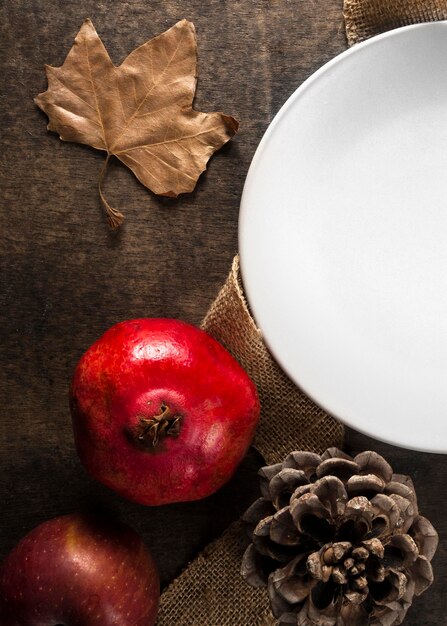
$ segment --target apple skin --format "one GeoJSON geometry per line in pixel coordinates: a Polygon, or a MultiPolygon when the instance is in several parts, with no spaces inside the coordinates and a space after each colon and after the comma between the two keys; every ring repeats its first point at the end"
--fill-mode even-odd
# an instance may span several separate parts
{"type": "Polygon", "coordinates": [[[195,500],[211,495],[231,478],[250,445],[259,419],[260,407],[255,386],[245,371],[226,349],[206,332],[179,320],[160,318],[148,318],[125,321],[113,326],[89,348],[81,358],[75,370],[70,393],[70,403],[76,447],[80,458],[90,475],[128,499],[146,505],[154,505],[195,500]],[[164,410],[171,420],[158,428],[156,420],[161,418],[164,410]]]}
{"type": "Polygon", "coordinates": [[[73,514],[55,518],[40,525],[23,538],[8,555],[0,570],[0,625],[6,626],[154,626],[156,618],[160,593],[158,572],[154,561],[138,534],[124,524],[97,519],[78,514],[73,514]]]}

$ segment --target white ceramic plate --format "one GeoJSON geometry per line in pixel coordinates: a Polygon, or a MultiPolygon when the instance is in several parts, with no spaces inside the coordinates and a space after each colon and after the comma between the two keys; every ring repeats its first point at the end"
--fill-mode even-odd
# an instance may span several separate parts
{"type": "Polygon", "coordinates": [[[432,452],[447,452],[447,21],[401,28],[353,47],[322,67],[292,95],[274,119],[261,142],[250,167],[242,197],[239,228],[242,277],[254,316],[274,357],[294,381],[322,407],[355,429],[396,445],[432,452]]]}

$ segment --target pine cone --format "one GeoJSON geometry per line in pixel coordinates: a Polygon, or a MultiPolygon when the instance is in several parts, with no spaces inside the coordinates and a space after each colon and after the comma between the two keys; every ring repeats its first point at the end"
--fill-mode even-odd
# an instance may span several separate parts
{"type": "Polygon", "coordinates": [[[293,452],[281,463],[260,468],[262,496],[247,511],[243,517],[252,541],[244,554],[241,574],[253,586],[267,586],[273,613],[281,625],[308,626],[396,626],[402,622],[415,594],[419,595],[433,583],[431,560],[438,545],[438,536],[430,522],[419,514],[414,486],[409,476],[395,474],[384,458],[374,452],[363,452],[353,458],[335,448],[330,448],[321,456],[308,452],[293,452]]]}

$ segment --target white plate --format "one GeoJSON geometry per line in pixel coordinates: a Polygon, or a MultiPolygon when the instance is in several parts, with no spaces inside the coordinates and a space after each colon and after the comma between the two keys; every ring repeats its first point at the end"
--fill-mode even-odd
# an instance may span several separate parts
{"type": "Polygon", "coordinates": [[[393,444],[424,451],[447,452],[447,21],[400,28],[353,47],[322,67],[292,95],[274,119],[261,142],[250,167],[242,197],[239,228],[242,277],[254,316],[274,357],[293,380],[322,407],[353,428],[393,444]]]}

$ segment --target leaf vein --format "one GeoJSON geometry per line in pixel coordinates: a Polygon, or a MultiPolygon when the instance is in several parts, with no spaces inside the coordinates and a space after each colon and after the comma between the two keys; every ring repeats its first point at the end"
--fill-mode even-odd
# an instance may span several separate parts
{"type": "Polygon", "coordinates": [[[123,117],[123,118],[126,124],[127,123],[127,119],[124,106],[123,100],[121,92],[120,85],[119,81],[117,81],[117,87],[118,97],[120,104],[123,117]]]}
{"type": "Polygon", "coordinates": [[[86,105],[94,111],[97,112],[95,108],[70,87],[58,76],[54,70],[56,69],[48,65],[49,70],[50,68],[52,72],[52,74],[57,81],[66,89],[86,105]]]}
{"type": "Polygon", "coordinates": [[[145,150],[152,156],[158,160],[164,165],[168,167],[178,173],[194,181],[196,180],[195,178],[171,164],[167,161],[163,159],[157,154],[152,152],[148,149],[145,150]]]}
{"type": "MultiPolygon", "coordinates": [[[[151,151],[147,150],[148,153],[163,164],[173,170],[178,174],[180,174],[194,181],[196,180],[195,178],[177,168],[161,158],[160,156],[151,152],[151,151]]],[[[129,155],[124,155],[129,159],[135,163],[139,166],[151,176],[162,186],[162,181],[153,174],[139,161],[135,159],[129,155]]]]}
{"type": "Polygon", "coordinates": [[[85,40],[85,50],[87,62],[89,73],[89,77],[96,104],[96,108],[100,124],[102,131],[104,144],[107,149],[106,134],[104,124],[102,118],[101,112],[97,95],[93,78],[92,69],[90,61],[88,46],[87,40],[85,40]]]}
{"type": "Polygon", "coordinates": [[[162,185],[162,181],[143,165],[138,161],[129,155],[126,155],[126,158],[133,162],[143,169],[146,172],[157,182],[161,185],[162,185]]]}
{"type": "Polygon", "coordinates": [[[130,147],[120,151],[114,152],[117,157],[121,154],[125,154],[131,151],[139,149],[156,147],[162,145],[169,143],[180,143],[185,141],[189,139],[194,139],[211,132],[219,129],[219,125],[211,128],[204,131],[199,132],[192,135],[186,135],[180,138],[176,138],[153,143],[145,144],[138,145],[130,147]]]}
{"type": "MultiPolygon", "coordinates": [[[[121,138],[125,131],[132,122],[147,99],[151,95],[154,90],[160,83],[163,77],[167,70],[170,66],[177,53],[181,43],[181,39],[180,39],[171,57],[167,62],[160,75],[158,82],[153,81],[153,84],[139,104],[134,112],[128,120],[124,126],[121,132],[114,142],[114,146],[116,146],[120,138],[121,138]]],[[[113,146],[110,151],[113,152],[113,146]]]]}

